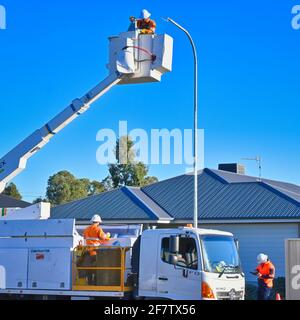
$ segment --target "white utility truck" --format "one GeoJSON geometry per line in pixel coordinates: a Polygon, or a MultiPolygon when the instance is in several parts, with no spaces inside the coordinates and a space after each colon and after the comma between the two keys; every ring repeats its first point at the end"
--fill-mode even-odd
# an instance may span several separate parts
{"type": "Polygon", "coordinates": [[[77,298],[128,298],[137,299],[150,298],[154,299],[191,300],[211,299],[226,300],[244,300],[245,283],[235,239],[231,233],[212,230],[195,229],[188,227],[173,229],[150,229],[142,231],[142,225],[114,226],[104,226],[104,231],[112,233],[112,239],[97,249],[96,265],[83,264],[85,255],[89,255],[89,248],[84,246],[81,234],[83,227],[75,228],[75,220],[48,220],[0,220],[0,263],[5,281],[0,286],[0,295],[16,297],[77,298]],[[90,274],[95,276],[91,283],[88,279],[90,274]]]}
{"type": "MultiPolygon", "coordinates": [[[[0,295],[50,297],[126,298],[128,296],[134,298],[196,299],[244,299],[245,283],[235,241],[232,234],[218,231],[195,229],[191,228],[142,230],[142,226],[104,226],[104,231],[112,233],[112,239],[104,245],[96,249],[96,262],[90,265],[87,258],[91,249],[85,246],[81,234],[83,226],[75,226],[75,220],[54,220],[50,218],[50,204],[40,203],[24,209],[14,208],[1,208],[0,227],[0,295]]],[[[0,192],[4,190],[6,184],[26,167],[27,160],[48,143],[51,138],[89,108],[89,106],[115,85],[154,82],[159,82],[163,74],[172,70],[173,40],[169,35],[143,35],[138,30],[121,33],[118,37],[110,37],[109,76],[81,98],[75,100],[65,109],[44,126],[33,133],[0,160],[0,192]]]]}

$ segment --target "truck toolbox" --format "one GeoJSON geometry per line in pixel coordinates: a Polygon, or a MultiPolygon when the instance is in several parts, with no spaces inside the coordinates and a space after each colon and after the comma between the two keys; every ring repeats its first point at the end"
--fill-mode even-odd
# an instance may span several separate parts
{"type": "Polygon", "coordinates": [[[0,266],[4,267],[5,273],[5,288],[12,289],[27,289],[27,284],[28,262],[27,264],[28,256],[28,249],[12,249],[14,248],[8,250],[4,248],[0,248],[0,266]]]}

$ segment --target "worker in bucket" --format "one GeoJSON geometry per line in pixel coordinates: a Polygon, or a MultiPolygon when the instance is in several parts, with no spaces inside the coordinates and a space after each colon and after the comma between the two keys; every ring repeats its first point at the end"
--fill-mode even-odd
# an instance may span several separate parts
{"type": "Polygon", "coordinates": [[[141,34],[155,34],[156,28],[156,23],[154,20],[150,19],[151,15],[149,11],[145,9],[143,9],[141,13],[140,19],[136,19],[134,16],[130,17],[131,25],[128,31],[135,31],[136,28],[139,29],[141,34]],[[136,22],[136,26],[135,24],[136,22]]]}
{"type": "MultiPolygon", "coordinates": [[[[91,225],[85,229],[83,234],[86,244],[89,248],[88,249],[88,254],[85,255],[84,260],[84,266],[89,267],[96,267],[96,262],[97,252],[96,248],[102,245],[102,244],[110,239],[110,233],[105,234],[100,225],[103,221],[99,215],[94,215],[91,220],[91,225]]],[[[91,285],[95,284],[95,277],[96,275],[94,271],[87,271],[88,284],[91,285]]]]}
{"type": "Polygon", "coordinates": [[[258,278],[258,287],[257,300],[269,300],[274,283],[275,272],[275,268],[271,261],[269,260],[267,255],[262,253],[257,256],[257,261],[258,265],[255,272],[251,274],[255,274],[258,278]]]}
{"type": "Polygon", "coordinates": [[[98,247],[104,242],[110,239],[110,235],[109,233],[105,234],[100,226],[102,222],[102,218],[98,215],[94,215],[91,220],[91,225],[85,229],[84,233],[84,237],[87,246],[91,247],[90,250],[90,255],[94,257],[97,253],[93,247],[98,247]]]}

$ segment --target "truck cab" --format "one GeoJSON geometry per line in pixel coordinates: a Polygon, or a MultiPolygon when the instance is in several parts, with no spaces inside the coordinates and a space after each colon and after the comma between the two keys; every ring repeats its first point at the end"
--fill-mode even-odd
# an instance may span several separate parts
{"type": "Polygon", "coordinates": [[[221,231],[189,228],[181,228],[177,229],[165,229],[145,230],[141,236],[139,246],[134,248],[134,256],[138,250],[139,262],[137,280],[138,296],[148,298],[183,300],[243,300],[245,293],[245,278],[242,270],[236,241],[231,233],[221,231]]]}

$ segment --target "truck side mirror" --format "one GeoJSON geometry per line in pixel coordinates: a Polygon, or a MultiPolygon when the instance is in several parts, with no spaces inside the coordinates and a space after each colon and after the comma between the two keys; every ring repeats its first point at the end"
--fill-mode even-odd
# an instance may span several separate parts
{"type": "Polygon", "coordinates": [[[178,261],[179,245],[179,236],[170,236],[169,249],[170,257],[169,259],[169,263],[172,264],[176,265],[178,261]]]}
{"type": "Polygon", "coordinates": [[[177,265],[178,261],[178,256],[175,254],[170,254],[169,259],[169,263],[173,265],[177,265]]]}
{"type": "Polygon", "coordinates": [[[179,252],[179,237],[177,234],[176,236],[172,236],[170,237],[169,250],[170,254],[178,254],[179,252]]]}

